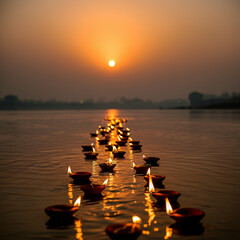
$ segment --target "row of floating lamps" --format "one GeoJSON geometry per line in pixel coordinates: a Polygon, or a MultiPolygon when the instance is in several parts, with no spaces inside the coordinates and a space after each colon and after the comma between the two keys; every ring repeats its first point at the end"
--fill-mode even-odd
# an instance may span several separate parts
{"type": "MultiPolygon", "coordinates": [[[[151,174],[151,166],[159,166],[157,162],[161,159],[157,157],[147,157],[143,155],[143,159],[146,163],[142,165],[135,165],[133,162],[133,167],[137,174],[143,175],[148,184],[148,189],[152,196],[157,199],[157,203],[161,206],[165,205],[167,214],[176,221],[176,224],[182,229],[192,228],[193,230],[198,227],[200,220],[206,215],[203,211],[193,208],[178,208],[173,210],[172,206],[177,206],[177,199],[181,194],[175,191],[162,189],[155,192],[155,187],[162,188],[163,186],[162,182],[166,177],[162,175],[155,175],[151,174]]],[[[128,128],[124,129],[123,125],[126,121],[125,119],[113,118],[105,118],[105,120],[109,121],[107,128],[100,126],[96,132],[89,134],[98,141],[99,145],[104,145],[107,151],[111,151],[113,158],[122,159],[126,152],[119,149],[121,146],[125,146],[129,140],[131,150],[141,150],[142,146],[139,141],[135,141],[130,138],[130,129],[128,128]],[[117,139],[113,145],[110,141],[110,133],[116,129],[118,140],[117,139]]],[[[141,219],[134,215],[132,218],[133,223],[121,223],[109,225],[105,230],[108,236],[112,239],[137,239],[142,232],[140,225],[141,219]]],[[[101,184],[92,184],[90,178],[92,174],[91,172],[72,172],[69,165],[68,170],[69,177],[71,177],[76,184],[80,184],[82,189],[86,196],[99,196],[107,185],[108,179],[107,179],[101,184]]],[[[60,205],[55,205],[45,208],[45,211],[50,218],[50,219],[59,221],[67,221],[72,218],[74,213],[80,208],[81,198],[79,195],[73,206],[64,204],[60,205]]],[[[94,144],[89,145],[81,145],[86,159],[97,159],[98,154],[95,149],[94,144]]],[[[98,164],[102,172],[113,172],[116,165],[110,157],[107,162],[98,164]]]]}

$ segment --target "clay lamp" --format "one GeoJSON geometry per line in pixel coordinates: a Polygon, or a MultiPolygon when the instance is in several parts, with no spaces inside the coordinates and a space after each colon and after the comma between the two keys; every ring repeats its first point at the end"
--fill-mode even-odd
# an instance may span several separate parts
{"type": "Polygon", "coordinates": [[[138,144],[130,144],[131,151],[132,150],[141,150],[142,149],[142,145],[138,144]]]}
{"type": "Polygon", "coordinates": [[[99,124],[99,129],[100,131],[105,130],[105,127],[103,127],[100,125],[99,124]]]}
{"type": "Polygon", "coordinates": [[[92,173],[90,172],[74,172],[73,174],[69,165],[68,169],[68,173],[69,177],[71,177],[74,181],[79,182],[90,182],[89,178],[91,177],[92,173]]]}
{"type": "Polygon", "coordinates": [[[116,144],[112,144],[111,142],[108,144],[104,146],[108,149],[105,150],[110,151],[114,150],[113,149],[113,146],[118,149],[119,146],[116,144]]]}
{"type": "Polygon", "coordinates": [[[97,129],[95,133],[90,133],[91,137],[97,137],[99,132],[97,129]]]}
{"type": "Polygon", "coordinates": [[[107,163],[100,163],[99,165],[102,171],[107,172],[112,172],[114,168],[116,165],[117,164],[113,164],[113,162],[111,158],[110,157],[107,163]]]}
{"type": "Polygon", "coordinates": [[[126,136],[120,135],[121,142],[122,141],[127,141],[128,140],[128,136],[126,136]]]}
{"type": "Polygon", "coordinates": [[[148,164],[155,165],[155,166],[159,164],[156,162],[159,162],[157,161],[161,159],[157,157],[146,157],[144,154],[143,156],[143,160],[148,164]]]}
{"type": "Polygon", "coordinates": [[[139,141],[134,140],[136,141],[134,141],[130,136],[129,141],[130,139],[129,143],[135,145],[137,145],[141,142],[139,141]]]}
{"type": "Polygon", "coordinates": [[[202,211],[198,209],[192,208],[180,208],[173,210],[168,198],[166,198],[166,211],[169,216],[174,219],[177,223],[193,225],[194,224],[198,224],[200,221],[205,215],[206,214],[202,211]]]}
{"type": "Polygon", "coordinates": [[[107,235],[113,240],[124,240],[122,239],[129,240],[135,240],[140,236],[142,232],[141,228],[139,224],[141,221],[141,219],[137,216],[133,216],[132,219],[133,223],[118,223],[109,225],[105,230],[107,235]]]}
{"type": "Polygon", "coordinates": [[[150,165],[136,165],[134,162],[133,164],[133,168],[134,168],[136,172],[134,173],[138,174],[142,174],[145,175],[150,167],[150,165]]]}
{"type": "Polygon", "coordinates": [[[97,138],[99,145],[106,145],[109,141],[109,139],[107,138],[103,138],[105,139],[98,139],[97,138]]]}
{"type": "Polygon", "coordinates": [[[122,140],[119,136],[117,141],[115,141],[117,145],[122,146],[126,146],[127,140],[122,140]]]}
{"type": "Polygon", "coordinates": [[[84,153],[86,159],[96,159],[98,155],[98,152],[97,154],[94,147],[92,147],[92,150],[94,151],[90,152],[84,153]]]}
{"type": "Polygon", "coordinates": [[[93,142],[91,145],[82,145],[83,151],[92,151],[92,149],[94,146],[93,142]]]}
{"type": "MultiPolygon", "coordinates": [[[[124,129],[121,130],[121,131],[123,134],[127,134],[130,133],[130,129],[128,128],[124,129]]],[[[129,135],[130,135],[131,134],[129,134],[129,135]]]]}
{"type": "Polygon", "coordinates": [[[150,167],[147,173],[144,177],[144,178],[148,183],[149,181],[149,175],[151,175],[153,183],[155,186],[162,186],[162,183],[163,181],[166,177],[162,175],[152,175],[150,171],[150,167]]]}
{"type": "Polygon", "coordinates": [[[165,199],[168,198],[170,202],[175,203],[176,203],[178,198],[181,194],[180,193],[176,191],[170,190],[169,190],[162,189],[157,191],[153,193],[152,192],[152,196],[157,199],[157,201],[161,202],[165,202],[165,199]]]}
{"type": "Polygon", "coordinates": [[[72,218],[74,213],[77,212],[80,206],[81,201],[81,197],[79,196],[75,202],[74,205],[61,204],[57,205],[53,205],[46,208],[45,209],[46,214],[52,219],[61,220],[65,220],[70,219],[72,218]]]}
{"type": "Polygon", "coordinates": [[[114,146],[113,145],[113,149],[112,153],[115,159],[116,158],[124,158],[124,156],[126,152],[124,151],[120,151],[114,146]]]}
{"type": "Polygon", "coordinates": [[[96,195],[100,195],[105,188],[106,183],[107,185],[108,179],[106,179],[102,185],[98,184],[86,184],[81,186],[81,189],[84,191],[85,195],[89,195],[92,196],[96,195]]]}

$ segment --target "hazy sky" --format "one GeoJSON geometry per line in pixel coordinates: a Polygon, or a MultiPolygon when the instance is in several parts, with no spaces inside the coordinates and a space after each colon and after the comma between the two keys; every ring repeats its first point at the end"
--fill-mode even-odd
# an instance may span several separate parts
{"type": "Polygon", "coordinates": [[[0,36],[1,50],[0,64],[2,69],[0,79],[0,97],[10,94],[16,94],[21,99],[33,99],[82,100],[91,98],[96,99],[117,99],[123,96],[128,98],[137,96],[145,99],[160,100],[172,98],[187,98],[189,93],[194,90],[206,93],[220,94],[225,91],[240,91],[240,0],[97,0],[6,0],[0,2],[0,22],[1,32],[0,36]],[[114,68],[109,67],[108,62],[111,58],[117,62],[114,68]]]}

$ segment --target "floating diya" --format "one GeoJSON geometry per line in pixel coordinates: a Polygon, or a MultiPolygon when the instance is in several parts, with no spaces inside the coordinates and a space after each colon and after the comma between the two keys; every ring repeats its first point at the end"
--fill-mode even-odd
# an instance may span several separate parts
{"type": "Polygon", "coordinates": [[[160,161],[160,158],[156,157],[146,157],[144,154],[143,156],[143,160],[147,163],[153,165],[157,166],[155,165],[159,164],[157,163],[159,159],[160,161]]]}
{"type": "Polygon", "coordinates": [[[137,174],[141,174],[145,175],[146,174],[148,170],[151,166],[146,164],[142,165],[136,165],[134,162],[133,164],[133,168],[135,169],[136,173],[137,174]]]}
{"type": "Polygon", "coordinates": [[[98,152],[97,154],[94,147],[92,147],[92,150],[94,151],[90,152],[84,153],[86,159],[96,159],[98,155],[98,152]]]}
{"type": "Polygon", "coordinates": [[[129,240],[135,240],[140,236],[142,232],[141,228],[139,224],[141,221],[141,219],[137,216],[133,216],[132,219],[133,223],[118,223],[109,225],[105,230],[107,235],[113,240],[122,240],[124,239],[129,240]]]}
{"type": "Polygon", "coordinates": [[[56,219],[68,219],[72,218],[74,213],[77,212],[80,206],[81,202],[81,197],[79,196],[75,202],[74,205],[61,204],[55,205],[50,206],[45,208],[45,211],[47,215],[51,218],[56,219]]]}
{"type": "Polygon", "coordinates": [[[156,185],[161,186],[163,181],[166,177],[162,175],[152,175],[150,171],[151,171],[149,167],[147,174],[144,176],[144,178],[148,183],[149,181],[149,175],[151,175],[151,179],[152,179],[154,185],[156,185]]]}
{"type": "Polygon", "coordinates": [[[180,193],[176,191],[170,190],[168,190],[162,189],[152,193],[152,196],[158,200],[156,201],[163,202],[164,202],[167,197],[171,203],[172,202],[174,204],[176,203],[178,198],[181,194],[180,193]]]}
{"type": "Polygon", "coordinates": [[[68,169],[68,173],[69,177],[71,177],[74,181],[83,182],[90,182],[89,178],[91,177],[92,173],[90,172],[74,172],[73,174],[69,165],[68,169]]]}
{"type": "Polygon", "coordinates": [[[205,216],[205,213],[201,210],[193,208],[180,208],[173,210],[168,198],[166,198],[166,211],[169,216],[174,219],[177,223],[190,224],[195,224],[199,223],[201,219],[205,216]]]}
{"type": "Polygon", "coordinates": [[[112,153],[115,159],[116,158],[124,158],[124,156],[126,152],[124,151],[120,151],[114,146],[113,145],[113,149],[112,153]]]}
{"type": "Polygon", "coordinates": [[[86,184],[81,186],[81,188],[87,196],[88,195],[100,195],[105,188],[106,183],[107,185],[108,179],[106,179],[102,185],[100,184],[86,184]]]}
{"type": "Polygon", "coordinates": [[[136,141],[134,141],[130,136],[129,141],[130,139],[129,143],[135,145],[137,145],[141,142],[139,141],[134,140],[136,141]]]}
{"type": "Polygon", "coordinates": [[[117,144],[113,144],[110,142],[109,144],[105,145],[107,151],[112,151],[113,150],[113,146],[118,149],[119,146],[117,144]]]}
{"type": "Polygon", "coordinates": [[[91,145],[82,145],[83,151],[92,151],[92,149],[94,146],[93,142],[91,145]]]}
{"type": "Polygon", "coordinates": [[[95,133],[90,133],[91,137],[97,137],[99,133],[99,131],[97,129],[95,133]]]}
{"type": "Polygon", "coordinates": [[[137,144],[130,144],[130,148],[133,150],[141,150],[142,146],[143,145],[137,144]]]}
{"type": "Polygon", "coordinates": [[[105,145],[109,142],[109,138],[105,137],[104,139],[97,139],[100,146],[101,145],[105,145]]]}
{"type": "Polygon", "coordinates": [[[117,145],[122,146],[126,146],[127,140],[122,140],[119,136],[117,141],[115,141],[117,145]]]}
{"type": "Polygon", "coordinates": [[[99,165],[102,170],[102,171],[109,172],[109,171],[113,171],[113,170],[116,165],[116,163],[115,165],[110,157],[107,163],[100,163],[99,165]]]}

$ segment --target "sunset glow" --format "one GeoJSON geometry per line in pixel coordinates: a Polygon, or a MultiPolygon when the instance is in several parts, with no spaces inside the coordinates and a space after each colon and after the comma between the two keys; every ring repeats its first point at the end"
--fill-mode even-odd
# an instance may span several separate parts
{"type": "Polygon", "coordinates": [[[110,60],[108,63],[108,64],[110,67],[114,67],[115,65],[115,61],[114,60],[110,60]]]}

